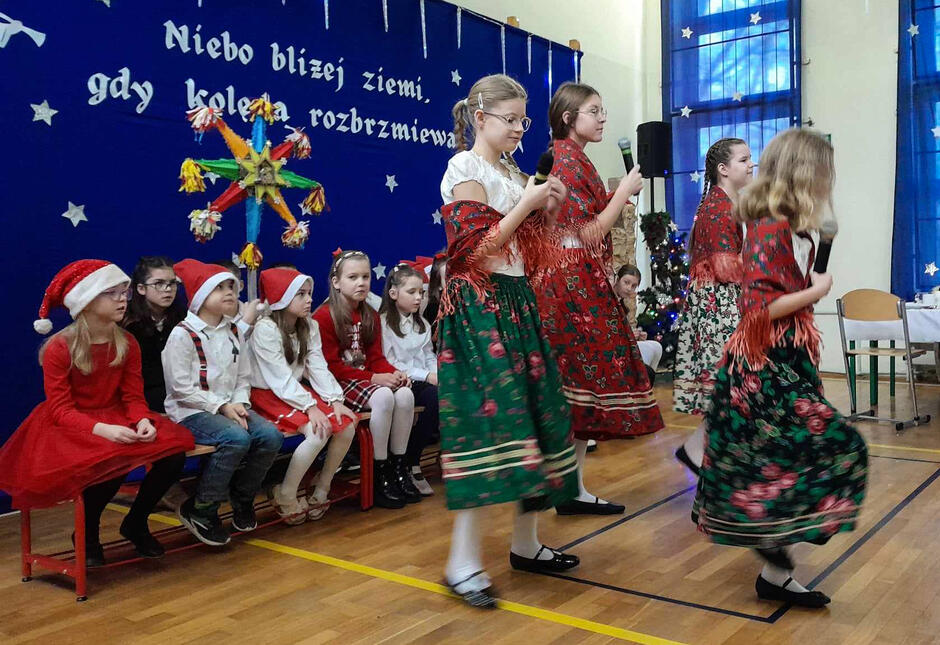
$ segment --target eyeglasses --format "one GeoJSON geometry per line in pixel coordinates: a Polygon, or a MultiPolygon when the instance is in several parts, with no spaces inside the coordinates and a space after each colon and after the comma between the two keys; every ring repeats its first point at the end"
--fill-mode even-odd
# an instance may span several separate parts
{"type": "Polygon", "coordinates": [[[503,121],[508,126],[512,129],[515,129],[519,124],[525,133],[530,127],[532,123],[532,119],[526,116],[520,118],[514,115],[503,115],[481,110],[485,114],[496,117],[503,121]]]}
{"type": "Polygon", "coordinates": [[[127,288],[115,288],[108,290],[102,291],[99,295],[108,297],[110,299],[117,302],[129,299],[129,292],[127,288]]]}
{"type": "Polygon", "coordinates": [[[179,288],[179,281],[177,280],[168,281],[164,280],[156,280],[152,282],[142,283],[146,286],[151,287],[158,291],[170,292],[179,288]]]}
{"type": "Polygon", "coordinates": [[[590,109],[585,111],[577,110],[577,113],[590,115],[596,119],[600,117],[607,118],[608,112],[605,108],[601,107],[593,107],[590,109]]]}

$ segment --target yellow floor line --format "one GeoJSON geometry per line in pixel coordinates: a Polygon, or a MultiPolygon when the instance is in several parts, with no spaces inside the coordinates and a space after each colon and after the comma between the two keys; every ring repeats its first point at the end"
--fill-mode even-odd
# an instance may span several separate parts
{"type": "Polygon", "coordinates": [[[933,449],[902,446],[882,444],[877,444],[869,443],[868,446],[874,448],[878,448],[910,451],[932,453],[936,453],[940,454],[940,449],[933,449]]]}
{"type": "MultiPolygon", "coordinates": [[[[443,595],[452,596],[450,590],[443,585],[353,562],[257,538],[248,538],[242,542],[256,547],[392,582],[443,595]]],[[[498,600],[498,608],[507,611],[643,645],[685,645],[682,643],[557,612],[510,601],[498,600]]],[[[152,514],[149,519],[166,525],[179,526],[179,519],[158,514],[152,514]]],[[[115,504],[108,504],[109,509],[126,514],[128,509],[115,504]]]]}

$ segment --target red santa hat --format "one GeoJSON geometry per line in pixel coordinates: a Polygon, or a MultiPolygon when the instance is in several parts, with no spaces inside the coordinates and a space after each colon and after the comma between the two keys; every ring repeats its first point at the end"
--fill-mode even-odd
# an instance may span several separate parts
{"type": "Polygon", "coordinates": [[[430,271],[434,258],[422,256],[417,256],[414,261],[406,260],[401,261],[399,265],[406,265],[411,267],[421,274],[423,282],[426,286],[429,282],[430,271]]]}
{"type": "Polygon", "coordinates": [[[284,268],[273,268],[265,270],[260,273],[260,288],[262,297],[272,311],[286,309],[301,287],[308,281],[313,282],[312,278],[295,270],[284,268]]]}
{"type": "Polygon", "coordinates": [[[227,269],[219,265],[205,263],[192,259],[185,259],[173,265],[174,271],[183,283],[186,294],[189,299],[189,311],[197,313],[210,293],[220,284],[228,280],[239,280],[227,269]]]}
{"type": "Polygon", "coordinates": [[[110,262],[94,259],[83,259],[71,263],[59,271],[47,287],[39,311],[39,318],[33,322],[34,330],[41,334],[48,334],[52,329],[52,324],[48,317],[50,308],[65,306],[74,320],[88,304],[103,291],[124,283],[130,284],[130,278],[119,268],[110,262]]]}

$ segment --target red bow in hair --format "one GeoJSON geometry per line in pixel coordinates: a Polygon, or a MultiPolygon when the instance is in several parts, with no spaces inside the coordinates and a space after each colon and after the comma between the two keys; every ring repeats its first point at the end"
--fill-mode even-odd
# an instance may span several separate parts
{"type": "Polygon", "coordinates": [[[409,263],[415,268],[420,271],[424,272],[433,264],[434,258],[430,257],[422,256],[417,256],[413,263],[409,263]]]}
{"type": "Polygon", "coordinates": [[[342,254],[343,252],[342,248],[337,246],[336,250],[333,251],[332,255],[334,258],[342,254]]]}
{"type": "Polygon", "coordinates": [[[442,251],[437,253],[434,257],[434,261],[438,261],[446,259],[446,251],[442,251]]]}

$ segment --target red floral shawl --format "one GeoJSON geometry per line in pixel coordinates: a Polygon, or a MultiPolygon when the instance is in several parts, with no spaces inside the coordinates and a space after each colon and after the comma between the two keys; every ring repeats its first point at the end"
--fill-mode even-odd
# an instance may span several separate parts
{"type": "Polygon", "coordinates": [[[712,186],[697,210],[690,238],[690,284],[738,283],[742,282],[743,272],[741,253],[743,240],[742,225],[733,219],[733,203],[724,190],[717,186],[712,186]]]}
{"type": "MultiPolygon", "coordinates": [[[[738,302],[742,320],[726,345],[727,359],[732,361],[732,366],[742,367],[741,360],[745,361],[748,369],[759,370],[765,365],[769,348],[783,345],[784,335],[792,328],[795,332],[793,343],[807,350],[815,365],[819,362],[820,337],[814,323],[812,305],[781,318],[771,321],[767,307],[780,296],[802,290],[809,286],[809,275],[802,272],[794,256],[792,232],[788,221],[768,217],[749,224],[744,244],[742,296],[738,302]]],[[[810,253],[808,265],[812,267],[815,255],[815,246],[810,253]]]]}
{"type": "MultiPolygon", "coordinates": [[[[552,174],[560,179],[567,189],[566,201],[559,208],[556,225],[561,236],[580,237],[580,232],[587,226],[597,221],[597,215],[608,206],[609,196],[595,167],[584,152],[583,148],[568,138],[553,140],[554,163],[552,174]]],[[[584,247],[593,255],[604,258],[605,264],[610,265],[612,261],[612,245],[609,233],[597,248],[584,247]]]]}
{"type": "MultiPolygon", "coordinates": [[[[498,234],[503,214],[487,205],[478,201],[461,200],[445,206],[440,210],[444,219],[447,242],[446,277],[446,287],[442,296],[439,317],[453,312],[455,294],[461,282],[470,285],[481,300],[491,291],[492,286],[489,280],[490,271],[486,268],[487,260],[495,256],[504,258],[507,262],[512,260],[510,242],[499,248],[495,247],[493,240],[498,234]]],[[[509,241],[514,243],[519,256],[525,264],[526,274],[534,281],[546,271],[560,264],[561,252],[557,232],[548,226],[543,212],[539,211],[527,217],[515,231],[509,241]]]]}

